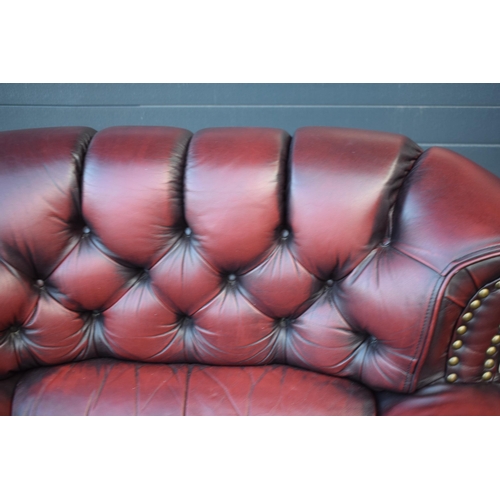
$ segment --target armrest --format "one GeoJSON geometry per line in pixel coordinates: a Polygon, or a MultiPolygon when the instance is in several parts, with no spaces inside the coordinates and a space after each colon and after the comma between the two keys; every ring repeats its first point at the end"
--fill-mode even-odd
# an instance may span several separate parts
{"type": "Polygon", "coordinates": [[[456,372],[447,372],[448,358],[459,357],[459,368],[475,363],[475,372],[457,373],[456,382],[481,381],[485,360],[473,354],[478,346],[469,339],[479,339],[481,356],[485,353],[494,335],[491,326],[500,323],[493,306],[497,296],[495,284],[500,278],[500,179],[462,156],[442,148],[431,148],[419,157],[402,186],[393,213],[393,229],[389,239],[377,248],[348,276],[339,285],[336,304],[352,330],[367,334],[367,340],[356,350],[342,374],[359,380],[375,389],[409,393],[456,372]],[[462,317],[486,286],[490,298],[483,301],[478,309],[491,325],[486,329],[477,311],[469,323],[469,332],[464,335],[456,357],[452,349],[462,317]]]}
{"type": "Polygon", "coordinates": [[[442,148],[431,148],[419,158],[401,194],[392,241],[394,248],[438,273],[440,277],[436,284],[433,299],[427,312],[426,331],[410,390],[426,385],[443,377],[449,382],[486,382],[498,379],[498,355],[493,348],[500,321],[500,261],[500,179],[462,156],[442,148]],[[483,375],[488,371],[491,375],[483,375]]]}
{"type": "Polygon", "coordinates": [[[446,278],[439,304],[436,308],[430,330],[432,334],[421,370],[417,387],[421,387],[443,377],[449,383],[468,383],[495,382],[499,380],[498,363],[500,344],[500,256],[492,256],[460,267],[458,271],[449,273],[446,278]]]}

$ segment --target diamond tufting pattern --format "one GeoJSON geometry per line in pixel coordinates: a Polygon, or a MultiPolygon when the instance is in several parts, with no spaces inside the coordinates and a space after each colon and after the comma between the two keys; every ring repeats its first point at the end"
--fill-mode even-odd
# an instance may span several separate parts
{"type": "Polygon", "coordinates": [[[440,270],[404,252],[406,232],[398,225],[409,210],[396,196],[421,151],[412,141],[399,135],[332,128],[306,128],[298,130],[292,140],[283,130],[259,128],[205,129],[193,135],[186,130],[167,127],[115,127],[98,132],[77,127],[0,133],[0,302],[7,305],[0,310],[0,377],[31,368],[104,357],[142,362],[218,365],[263,365],[280,363],[359,380],[373,387],[406,392],[423,348],[421,333],[434,288],[441,278],[440,270]]]}

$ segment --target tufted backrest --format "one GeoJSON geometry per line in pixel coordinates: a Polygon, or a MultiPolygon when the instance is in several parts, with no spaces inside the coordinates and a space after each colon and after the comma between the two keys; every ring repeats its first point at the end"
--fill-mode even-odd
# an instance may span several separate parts
{"type": "Polygon", "coordinates": [[[440,273],[397,248],[396,236],[404,241],[405,204],[397,200],[399,190],[422,151],[411,141],[399,135],[335,128],[305,128],[297,131],[292,141],[284,130],[259,128],[205,129],[193,135],[186,130],[167,127],[115,127],[96,133],[87,127],[0,132],[0,376],[32,367],[100,357],[167,363],[189,362],[218,365],[254,365],[282,363],[360,380],[372,387],[408,391],[424,344],[423,321],[440,273]]]}

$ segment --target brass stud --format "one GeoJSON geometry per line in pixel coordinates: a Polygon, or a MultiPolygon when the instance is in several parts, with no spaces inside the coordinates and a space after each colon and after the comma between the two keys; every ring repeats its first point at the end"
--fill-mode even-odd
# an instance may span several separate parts
{"type": "Polygon", "coordinates": [[[482,380],[487,381],[491,379],[492,377],[492,373],[489,371],[485,371],[482,376],[482,380]]]}
{"type": "Polygon", "coordinates": [[[452,366],[454,366],[458,364],[459,362],[459,358],[455,356],[448,360],[448,364],[452,366]]]}
{"type": "Polygon", "coordinates": [[[480,307],[481,303],[481,301],[476,299],[477,300],[472,301],[470,305],[471,310],[472,309],[476,309],[480,307]]]}
{"type": "Polygon", "coordinates": [[[452,345],[454,349],[459,349],[461,348],[463,344],[462,340],[456,340],[452,345]]]}
{"type": "Polygon", "coordinates": [[[464,325],[461,326],[457,328],[457,333],[460,335],[462,335],[466,333],[467,329],[468,328],[464,325]]]}
{"type": "Polygon", "coordinates": [[[491,339],[491,343],[495,345],[499,344],[500,342],[500,335],[496,335],[491,339]]]}
{"type": "Polygon", "coordinates": [[[448,383],[454,383],[457,379],[458,378],[457,374],[453,373],[452,373],[448,375],[446,379],[448,383]]]}
{"type": "Polygon", "coordinates": [[[490,347],[486,350],[486,354],[489,356],[493,356],[495,353],[496,355],[497,349],[494,347],[490,347]]]}
{"type": "Polygon", "coordinates": [[[485,361],[484,366],[485,368],[490,369],[495,365],[495,363],[493,359],[489,359],[485,361]]]}
{"type": "Polygon", "coordinates": [[[479,291],[478,295],[480,298],[484,298],[488,296],[490,292],[489,291],[489,290],[485,288],[479,291]]]}
{"type": "Polygon", "coordinates": [[[496,288],[499,289],[500,289],[500,281],[498,281],[495,285],[496,288]]]}
{"type": "Polygon", "coordinates": [[[462,319],[466,322],[470,321],[473,317],[473,314],[470,312],[468,312],[463,315],[462,319]]]}

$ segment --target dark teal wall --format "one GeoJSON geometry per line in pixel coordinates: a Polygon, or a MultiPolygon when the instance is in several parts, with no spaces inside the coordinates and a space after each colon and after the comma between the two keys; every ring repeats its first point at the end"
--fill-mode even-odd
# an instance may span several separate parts
{"type": "Polygon", "coordinates": [[[292,134],[297,127],[313,125],[338,126],[380,130],[405,134],[425,148],[435,145],[441,145],[454,150],[473,160],[500,176],[500,84],[0,84],[0,130],[67,125],[86,125],[98,129],[116,125],[166,125],[182,127],[194,131],[207,127],[220,126],[263,126],[284,128],[292,134]]]}

